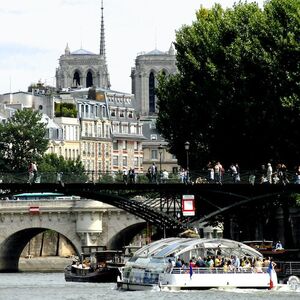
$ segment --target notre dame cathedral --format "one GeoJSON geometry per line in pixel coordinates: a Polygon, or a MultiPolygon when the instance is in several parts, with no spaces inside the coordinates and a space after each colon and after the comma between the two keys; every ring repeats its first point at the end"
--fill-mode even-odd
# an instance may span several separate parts
{"type": "MultiPolygon", "coordinates": [[[[59,66],[56,70],[56,89],[61,90],[72,88],[85,88],[93,86],[97,88],[110,89],[110,82],[105,52],[105,39],[104,28],[103,5],[103,0],[101,6],[100,48],[99,55],[86,50],[81,49],[71,52],[67,44],[64,54],[60,56],[59,62],[59,66]]],[[[162,72],[166,74],[173,74],[177,71],[175,53],[173,46],[171,45],[170,49],[165,52],[160,51],[156,49],[147,53],[141,53],[136,57],[135,66],[131,69],[132,87],[132,94],[134,94],[136,110],[141,116],[152,116],[157,114],[156,98],[155,94],[156,80],[158,73],[162,72]]]]}

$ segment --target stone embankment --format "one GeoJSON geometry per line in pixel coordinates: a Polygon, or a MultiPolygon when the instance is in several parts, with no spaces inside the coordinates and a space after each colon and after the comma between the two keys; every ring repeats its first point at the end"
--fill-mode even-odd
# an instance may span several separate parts
{"type": "Polygon", "coordinates": [[[72,257],[76,254],[73,247],[69,241],[63,236],[56,232],[48,230],[36,236],[31,240],[29,242],[24,249],[19,260],[19,271],[46,272],[63,272],[65,267],[72,262],[72,257]]]}
{"type": "Polygon", "coordinates": [[[47,257],[33,257],[27,258],[21,257],[19,261],[19,270],[25,272],[63,272],[65,267],[70,264],[72,263],[72,258],[51,256],[47,257]]]}

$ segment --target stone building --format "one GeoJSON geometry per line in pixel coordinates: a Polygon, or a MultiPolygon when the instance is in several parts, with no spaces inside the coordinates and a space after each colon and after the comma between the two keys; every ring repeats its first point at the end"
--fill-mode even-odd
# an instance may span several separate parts
{"type": "Polygon", "coordinates": [[[100,93],[96,99],[88,99],[88,89],[80,89],[70,92],[75,101],[78,113],[78,118],[80,125],[80,156],[86,171],[90,173],[92,181],[98,178],[101,173],[111,171],[111,156],[112,148],[111,125],[110,121],[104,93],[100,93]]]}
{"type": "Polygon", "coordinates": [[[75,160],[80,157],[80,124],[76,109],[76,104],[74,98],[68,93],[61,93],[53,96],[54,106],[62,105],[66,103],[73,105],[76,114],[73,115],[60,113],[56,110],[54,119],[55,123],[61,127],[63,131],[63,139],[59,144],[56,140],[49,145],[48,153],[54,153],[58,155],[58,156],[62,156],[66,159],[70,159],[75,160]]]}
{"type": "Polygon", "coordinates": [[[81,131],[80,136],[80,155],[85,168],[91,175],[94,179],[99,178],[100,175],[108,172],[112,174],[121,171],[125,168],[134,168],[136,173],[142,173],[142,162],[143,154],[141,142],[144,138],[142,131],[142,125],[136,117],[133,105],[133,95],[99,88],[96,91],[96,95],[95,99],[88,99],[88,89],[75,90],[71,92],[76,102],[81,131]]]}
{"type": "Polygon", "coordinates": [[[135,63],[135,67],[133,67],[131,71],[132,87],[132,92],[135,96],[136,106],[137,111],[139,112],[140,116],[156,115],[158,111],[157,108],[157,99],[155,95],[155,89],[157,85],[157,77],[160,72],[164,73],[166,75],[173,74],[177,72],[175,52],[172,43],[168,52],[164,52],[156,49],[146,53],[144,52],[138,54],[135,63]]]}
{"type": "Polygon", "coordinates": [[[98,55],[82,48],[78,50],[71,52],[68,43],[65,49],[65,53],[59,58],[59,66],[56,70],[56,88],[59,90],[67,90],[71,88],[77,88],[81,87],[84,88],[93,86],[103,88],[110,88],[110,82],[106,59],[105,50],[104,20],[103,15],[103,6],[102,4],[101,11],[100,45],[100,51],[98,55]]]}
{"type": "Polygon", "coordinates": [[[135,106],[137,113],[140,117],[140,120],[143,125],[143,131],[146,138],[142,145],[144,156],[143,164],[145,170],[154,163],[162,170],[166,169],[169,173],[177,173],[179,169],[176,158],[172,154],[168,152],[168,144],[159,133],[156,127],[156,122],[158,110],[157,103],[157,98],[155,94],[155,89],[157,86],[157,77],[160,72],[166,75],[174,74],[177,72],[175,51],[171,43],[170,49],[166,52],[161,51],[156,49],[146,53],[139,53],[135,61],[135,67],[133,67],[131,71],[132,85],[132,92],[135,96],[135,106]]]}

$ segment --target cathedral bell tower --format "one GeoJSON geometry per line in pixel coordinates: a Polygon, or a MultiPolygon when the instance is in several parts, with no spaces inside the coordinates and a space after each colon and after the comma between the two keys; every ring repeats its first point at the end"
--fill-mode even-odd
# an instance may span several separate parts
{"type": "Polygon", "coordinates": [[[101,2],[100,40],[100,50],[98,55],[90,51],[81,48],[72,52],[71,52],[67,43],[64,54],[60,56],[59,62],[59,66],[56,70],[56,88],[59,90],[77,88],[87,88],[92,86],[99,88],[110,89],[110,82],[107,64],[106,60],[105,43],[104,20],[104,13],[103,0],[101,2]]]}

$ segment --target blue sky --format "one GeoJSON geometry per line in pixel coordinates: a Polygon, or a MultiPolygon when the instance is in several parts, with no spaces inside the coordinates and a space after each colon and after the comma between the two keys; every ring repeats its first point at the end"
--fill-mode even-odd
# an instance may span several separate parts
{"type": "MultiPolygon", "coordinates": [[[[58,58],[63,54],[67,42],[72,51],[82,48],[97,53],[99,52],[100,14],[101,0],[1,0],[0,15],[0,93],[23,91],[27,90],[28,85],[39,80],[55,86],[55,71],[58,66],[58,58]]],[[[210,7],[217,1],[205,0],[104,0],[104,13],[107,59],[111,82],[113,89],[125,92],[131,92],[130,72],[137,54],[143,51],[150,51],[156,48],[166,52],[175,38],[175,30],[180,28],[184,24],[191,24],[195,17],[195,12],[201,6],[210,7]]],[[[217,2],[224,7],[231,7],[235,0],[221,0],[217,2]]],[[[257,0],[261,6],[264,0],[257,0]]]]}

